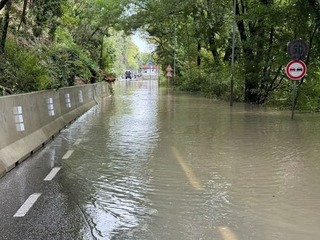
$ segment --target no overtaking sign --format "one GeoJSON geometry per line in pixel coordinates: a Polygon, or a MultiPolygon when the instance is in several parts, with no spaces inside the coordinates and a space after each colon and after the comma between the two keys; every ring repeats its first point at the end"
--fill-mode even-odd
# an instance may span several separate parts
{"type": "Polygon", "coordinates": [[[291,60],[287,65],[285,70],[288,77],[293,80],[299,80],[305,76],[307,69],[306,65],[303,61],[299,60],[291,60]]]}

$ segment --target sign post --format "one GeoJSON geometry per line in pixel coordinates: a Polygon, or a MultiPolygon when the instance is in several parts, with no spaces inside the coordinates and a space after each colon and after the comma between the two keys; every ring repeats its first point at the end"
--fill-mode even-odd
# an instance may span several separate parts
{"type": "Polygon", "coordinates": [[[166,72],[167,82],[169,86],[169,80],[171,76],[172,78],[171,70],[172,72],[172,68],[171,65],[168,65],[166,69],[167,74],[166,72]]]}
{"type": "Polygon", "coordinates": [[[306,64],[302,61],[300,60],[302,59],[307,55],[309,48],[308,50],[308,45],[303,41],[299,39],[297,39],[288,43],[287,48],[287,52],[290,57],[291,57],[292,61],[290,61],[287,65],[285,70],[286,74],[289,78],[293,80],[293,86],[292,107],[292,114],[291,118],[293,119],[294,115],[294,111],[296,102],[297,90],[296,80],[300,80],[301,79],[305,76],[307,69],[306,64]]]}
{"type": "Polygon", "coordinates": [[[296,81],[293,81],[293,86],[292,101],[292,107],[291,111],[292,109],[291,115],[291,119],[295,118],[294,117],[295,103],[296,99],[297,89],[296,81]]]}
{"type": "Polygon", "coordinates": [[[299,60],[291,60],[287,65],[285,69],[286,74],[289,78],[293,80],[293,87],[292,106],[292,112],[291,116],[292,120],[294,116],[294,112],[296,97],[297,91],[296,80],[299,80],[305,76],[307,69],[306,65],[303,61],[299,60]]]}

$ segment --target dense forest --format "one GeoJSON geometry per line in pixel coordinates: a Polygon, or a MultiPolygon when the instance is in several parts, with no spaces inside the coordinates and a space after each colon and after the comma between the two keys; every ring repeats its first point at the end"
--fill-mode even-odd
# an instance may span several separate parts
{"type": "Polygon", "coordinates": [[[320,48],[319,26],[320,22],[320,0],[230,0],[226,1],[208,0],[34,0],[0,0],[0,86],[8,93],[17,93],[70,86],[75,84],[101,81],[109,75],[120,76],[126,68],[137,69],[151,56],[142,55],[132,41],[131,34],[138,30],[146,33],[150,42],[155,45],[155,51],[151,54],[154,61],[164,70],[168,64],[175,67],[176,78],[171,79],[171,84],[183,90],[201,92],[208,96],[228,100],[230,96],[231,79],[234,79],[234,100],[257,104],[265,104],[287,108],[291,105],[292,83],[285,74],[285,66],[291,60],[287,53],[287,44],[294,39],[300,39],[306,42],[309,50],[303,60],[308,68],[307,75],[298,81],[297,108],[308,110],[320,110],[320,84],[319,80],[320,48]],[[231,63],[234,55],[234,64],[231,63]]]}

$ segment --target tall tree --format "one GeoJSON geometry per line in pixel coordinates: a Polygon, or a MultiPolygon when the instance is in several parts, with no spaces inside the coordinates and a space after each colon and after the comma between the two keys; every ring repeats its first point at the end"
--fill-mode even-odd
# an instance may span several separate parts
{"type": "Polygon", "coordinates": [[[12,5],[12,0],[8,0],[3,6],[5,6],[5,15],[3,27],[2,32],[0,44],[0,52],[2,55],[5,51],[5,47],[8,31],[9,24],[10,20],[10,13],[12,5]]]}

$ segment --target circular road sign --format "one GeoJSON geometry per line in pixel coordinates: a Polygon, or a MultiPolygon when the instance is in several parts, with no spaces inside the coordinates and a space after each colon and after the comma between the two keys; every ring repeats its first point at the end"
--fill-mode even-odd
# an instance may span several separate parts
{"type": "Polygon", "coordinates": [[[299,60],[291,60],[287,65],[285,70],[288,77],[293,80],[299,80],[305,76],[307,69],[306,65],[303,61],[299,60]]]}
{"type": "Polygon", "coordinates": [[[302,59],[306,56],[308,51],[308,47],[306,43],[304,41],[297,39],[288,43],[287,50],[288,55],[293,59],[297,60],[302,59]]]}

